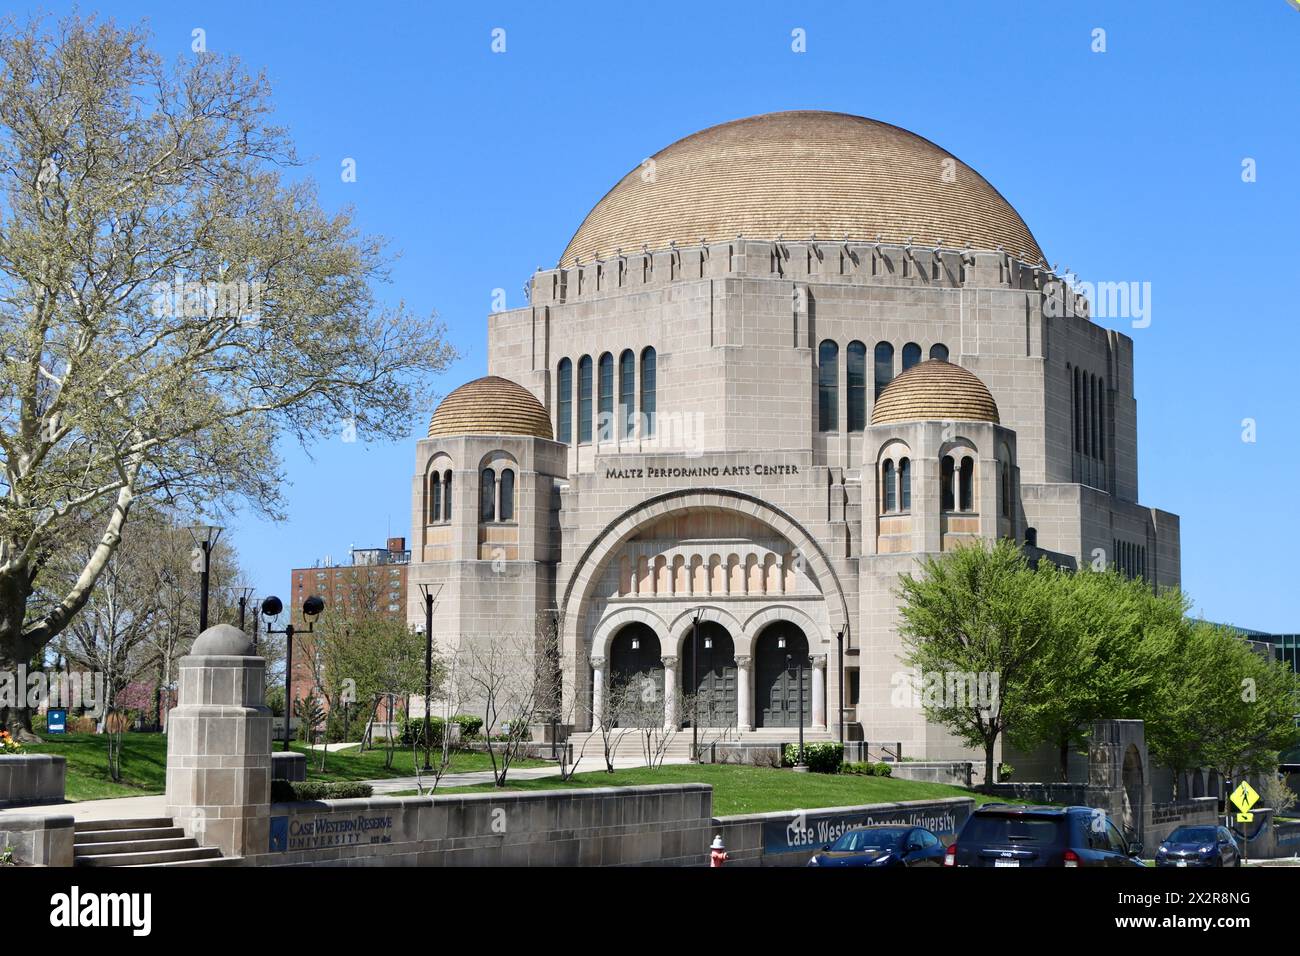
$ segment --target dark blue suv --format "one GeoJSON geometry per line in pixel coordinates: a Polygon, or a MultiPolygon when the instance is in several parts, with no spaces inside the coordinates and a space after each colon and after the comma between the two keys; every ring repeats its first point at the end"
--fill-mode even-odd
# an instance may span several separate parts
{"type": "Polygon", "coordinates": [[[990,803],[977,808],[967,820],[953,843],[947,848],[944,865],[961,867],[1050,867],[1141,866],[1141,843],[1129,843],[1103,811],[1085,807],[1026,806],[990,803]]]}

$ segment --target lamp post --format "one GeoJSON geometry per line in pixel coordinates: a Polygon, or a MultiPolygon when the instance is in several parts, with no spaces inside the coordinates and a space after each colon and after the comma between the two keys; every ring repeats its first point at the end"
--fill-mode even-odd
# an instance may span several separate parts
{"type": "MultiPolygon", "coordinates": [[[[803,717],[804,699],[804,689],[802,677],[803,661],[799,660],[800,670],[797,675],[799,704],[798,709],[799,729],[798,752],[797,761],[793,769],[797,772],[807,772],[808,768],[804,762],[804,721],[803,717]]],[[[795,660],[794,655],[786,654],[786,668],[787,678],[795,660]]]]}
{"type": "MultiPolygon", "coordinates": [[[[292,621],[287,622],[283,629],[274,629],[271,621],[283,611],[283,604],[279,598],[273,595],[266,598],[262,604],[262,612],[266,622],[266,634],[270,635],[283,633],[286,637],[285,682],[285,726],[282,750],[288,751],[291,737],[292,687],[292,660],[293,636],[297,632],[292,621]]],[[[302,616],[307,625],[302,633],[313,633],[315,621],[324,610],[324,601],[318,596],[313,595],[305,599],[302,606],[302,616]]]]}
{"type": "MultiPolygon", "coordinates": [[[[426,673],[424,707],[424,759],[423,772],[431,772],[430,756],[431,730],[430,712],[432,688],[432,615],[436,597],[441,589],[442,585],[432,586],[424,582],[418,585],[424,598],[425,612],[426,658],[426,673]]],[[[447,734],[448,728],[444,725],[443,734],[447,734]]]]}
{"type": "Polygon", "coordinates": [[[845,726],[844,715],[845,703],[844,698],[845,694],[844,687],[844,653],[843,648],[844,630],[842,627],[837,633],[838,702],[839,718],[838,723],[840,744],[845,745],[845,726]]]}
{"type": "Polygon", "coordinates": [[[201,551],[201,568],[196,568],[201,574],[199,634],[208,628],[208,619],[211,551],[224,528],[203,524],[196,524],[188,528],[197,550],[201,551]]]}
{"type": "MultiPolygon", "coordinates": [[[[244,587],[235,589],[238,596],[239,614],[239,627],[241,631],[245,631],[246,613],[247,606],[253,597],[254,588],[250,587],[244,587]]],[[[258,629],[255,625],[253,635],[254,647],[256,650],[258,629]]]]}
{"type": "Polygon", "coordinates": [[[699,687],[698,673],[699,653],[699,621],[700,613],[697,609],[693,619],[692,656],[692,690],[692,760],[699,764],[698,733],[698,709],[699,687]]]}

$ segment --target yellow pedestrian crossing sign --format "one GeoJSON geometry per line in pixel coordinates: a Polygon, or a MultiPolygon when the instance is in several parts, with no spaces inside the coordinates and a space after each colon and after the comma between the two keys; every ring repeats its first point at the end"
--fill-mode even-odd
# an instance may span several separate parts
{"type": "Polygon", "coordinates": [[[1260,798],[1258,793],[1244,780],[1231,794],[1230,799],[1241,811],[1237,815],[1237,822],[1253,822],[1253,815],[1250,811],[1260,798]]]}

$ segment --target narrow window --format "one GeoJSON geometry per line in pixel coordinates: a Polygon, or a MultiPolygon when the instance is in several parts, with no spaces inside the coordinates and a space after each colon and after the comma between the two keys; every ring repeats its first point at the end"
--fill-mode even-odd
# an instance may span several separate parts
{"type": "Polygon", "coordinates": [[[1104,378],[1099,378],[1098,383],[1098,392],[1099,410],[1098,419],[1099,425],[1098,456],[1100,460],[1105,461],[1105,450],[1107,439],[1107,408],[1104,378]]]}
{"type": "Polygon", "coordinates": [[[625,439],[631,438],[634,434],[636,410],[635,401],[635,356],[632,350],[628,349],[622,352],[619,361],[619,409],[621,425],[621,437],[625,439]]]}
{"type": "Polygon", "coordinates": [[[929,354],[929,358],[933,360],[949,361],[949,350],[947,346],[941,343],[937,343],[931,347],[929,354]]]}
{"type": "Polygon", "coordinates": [[[559,362],[557,377],[557,417],[556,428],[557,440],[562,443],[572,443],[572,361],[566,357],[559,362]]]}
{"type": "Polygon", "coordinates": [[[847,347],[847,413],[848,419],[847,428],[849,432],[864,432],[866,421],[866,406],[865,402],[866,380],[865,362],[866,350],[864,343],[853,340],[847,347]]]}
{"type": "Polygon", "coordinates": [[[488,468],[482,471],[481,475],[480,498],[480,522],[492,522],[496,519],[495,496],[495,473],[492,469],[488,468]]]}
{"type": "Polygon", "coordinates": [[[501,472],[499,494],[500,501],[499,508],[499,520],[503,522],[512,521],[514,516],[515,472],[511,469],[505,469],[501,472]]]}
{"type": "Polygon", "coordinates": [[[910,511],[911,501],[910,474],[910,459],[902,458],[899,463],[898,470],[898,480],[900,509],[905,512],[910,511]]]}
{"type": "Polygon", "coordinates": [[[874,397],[878,400],[881,393],[893,378],[893,362],[894,350],[892,344],[881,341],[875,346],[874,355],[874,368],[875,380],[874,397]]]}
{"type": "Polygon", "coordinates": [[[590,356],[584,356],[580,359],[578,368],[579,408],[578,440],[580,444],[592,442],[592,361],[590,356]]]}
{"type": "Polygon", "coordinates": [[[953,480],[954,476],[954,463],[951,457],[945,456],[941,463],[941,511],[948,512],[954,510],[953,480]]]}
{"type": "Polygon", "coordinates": [[[641,360],[641,403],[642,437],[652,437],[655,433],[656,402],[656,353],[654,347],[648,347],[642,351],[641,360]]]}
{"type": "Polygon", "coordinates": [[[824,432],[836,431],[838,427],[837,417],[838,403],[838,345],[833,341],[827,340],[822,342],[819,348],[819,431],[824,432]]]}
{"type": "Polygon", "coordinates": [[[429,486],[430,496],[429,518],[430,522],[437,522],[441,520],[442,512],[441,493],[442,487],[441,476],[435,472],[430,478],[429,486]]]}
{"type": "Polygon", "coordinates": [[[960,511],[969,512],[973,511],[973,460],[969,457],[963,457],[960,468],[960,511]]]}
{"type": "Polygon", "coordinates": [[[1090,457],[1092,453],[1092,447],[1091,432],[1092,428],[1091,415],[1091,394],[1089,386],[1090,376],[1085,373],[1082,377],[1082,413],[1083,435],[1083,450],[1085,455],[1090,457]]]}
{"type": "Polygon", "coordinates": [[[443,492],[443,521],[450,521],[452,516],[452,472],[448,470],[444,473],[443,492]]]}
{"type": "Polygon", "coordinates": [[[920,363],[922,355],[921,347],[915,343],[909,342],[904,347],[902,353],[902,371],[906,371],[916,365],[920,363]]]}
{"type": "Polygon", "coordinates": [[[606,352],[599,358],[598,381],[598,441],[607,442],[613,440],[614,405],[614,361],[611,353],[606,352]]]}
{"type": "Polygon", "coordinates": [[[1001,470],[1002,478],[1001,500],[1002,504],[1002,513],[1004,517],[1011,517],[1012,511],[1011,500],[1012,502],[1011,475],[1009,463],[1003,462],[1001,470]]]}
{"type": "Polygon", "coordinates": [[[895,511],[897,506],[896,498],[895,467],[893,460],[886,459],[883,464],[882,471],[883,510],[887,513],[895,511]]]}

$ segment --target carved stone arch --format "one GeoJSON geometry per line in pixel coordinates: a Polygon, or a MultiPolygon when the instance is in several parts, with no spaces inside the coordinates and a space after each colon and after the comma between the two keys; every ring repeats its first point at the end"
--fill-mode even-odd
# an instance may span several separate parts
{"type": "MultiPolygon", "coordinates": [[[[777,621],[788,621],[799,626],[809,638],[811,645],[812,637],[821,632],[821,625],[808,613],[794,604],[779,604],[766,606],[753,614],[743,622],[743,628],[747,641],[760,633],[767,625],[777,621]]],[[[832,629],[836,623],[832,620],[832,629]]],[[[737,653],[741,653],[738,646],[737,653]]]]}
{"type": "Polygon", "coordinates": [[[721,607],[709,605],[680,612],[668,625],[669,632],[674,635],[673,653],[680,656],[687,640],[691,638],[691,626],[695,613],[699,611],[701,623],[708,622],[717,623],[727,630],[733,640],[736,655],[745,655],[749,653],[749,638],[745,633],[740,621],[736,616],[721,607]]]}
{"type": "Polygon", "coordinates": [[[618,609],[605,615],[598,624],[593,636],[593,657],[608,657],[611,643],[619,631],[628,624],[637,623],[645,624],[654,631],[660,642],[660,654],[667,655],[667,648],[674,647],[669,629],[661,617],[650,609],[635,607],[618,609]]]}
{"type": "Polygon", "coordinates": [[[610,562],[624,543],[646,523],[665,516],[689,510],[712,509],[737,512],[762,522],[791,544],[817,583],[824,597],[827,616],[832,631],[848,626],[848,607],[837,574],[822,546],[788,513],[752,495],[731,489],[717,488],[700,488],[667,492],[642,501],[615,518],[588,546],[578,559],[565,587],[560,605],[563,610],[564,646],[571,658],[579,658],[585,654],[585,643],[582,639],[588,624],[583,613],[610,562]]]}

